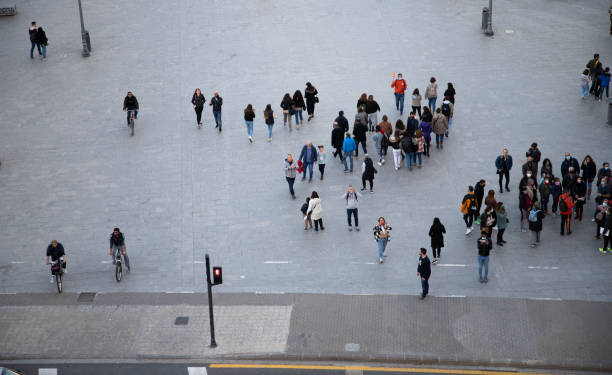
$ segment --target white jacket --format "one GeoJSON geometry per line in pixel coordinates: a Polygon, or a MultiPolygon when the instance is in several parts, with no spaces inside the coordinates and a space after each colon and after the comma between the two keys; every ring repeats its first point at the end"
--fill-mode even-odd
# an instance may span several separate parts
{"type": "Polygon", "coordinates": [[[309,202],[307,213],[311,214],[311,219],[316,220],[321,219],[322,217],[322,209],[321,202],[319,198],[311,198],[309,202]]]}

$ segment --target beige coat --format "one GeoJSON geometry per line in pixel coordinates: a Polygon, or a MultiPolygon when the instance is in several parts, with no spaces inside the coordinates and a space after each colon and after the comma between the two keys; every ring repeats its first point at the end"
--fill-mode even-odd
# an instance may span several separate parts
{"type": "Polygon", "coordinates": [[[426,99],[431,98],[437,97],[437,83],[434,82],[429,84],[426,89],[425,96],[426,99]]]}
{"type": "Polygon", "coordinates": [[[432,124],[432,128],[434,133],[440,135],[445,134],[445,133],[448,129],[448,121],[446,117],[440,113],[436,113],[433,117],[432,124]]]}
{"type": "Polygon", "coordinates": [[[307,213],[311,214],[311,219],[313,220],[317,220],[322,218],[322,209],[321,202],[319,198],[311,198],[309,202],[309,205],[307,213]]]}

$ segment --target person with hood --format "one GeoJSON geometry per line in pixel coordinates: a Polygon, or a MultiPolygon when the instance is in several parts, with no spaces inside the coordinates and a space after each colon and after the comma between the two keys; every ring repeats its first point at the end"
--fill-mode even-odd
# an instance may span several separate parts
{"type": "Polygon", "coordinates": [[[509,155],[508,149],[505,148],[502,153],[502,154],[497,157],[495,161],[495,164],[497,171],[496,173],[499,175],[499,183],[500,193],[503,193],[502,184],[504,175],[506,180],[505,187],[507,192],[510,192],[509,185],[509,174],[513,164],[511,155],[509,155]]]}
{"type": "Polygon", "coordinates": [[[502,246],[507,242],[503,239],[503,235],[507,227],[509,220],[507,217],[508,216],[504,206],[503,202],[498,202],[495,207],[495,211],[498,231],[497,232],[497,238],[496,243],[498,246],[502,246]]]}
{"type": "Polygon", "coordinates": [[[335,159],[339,154],[341,163],[343,159],[342,152],[342,146],[343,146],[345,130],[338,122],[334,122],[333,127],[331,134],[331,145],[335,150],[333,155],[335,159]]]}
{"type": "Polygon", "coordinates": [[[375,129],[375,133],[373,136],[373,140],[377,151],[378,159],[378,165],[381,166],[383,165],[385,161],[383,155],[382,143],[383,139],[385,136],[381,129],[379,125],[376,125],[375,129]]]}
{"type": "Polygon", "coordinates": [[[342,111],[343,110],[339,111],[338,117],[334,120],[340,127],[344,129],[344,133],[349,131],[349,124],[348,119],[344,116],[344,112],[342,111]]]}
{"type": "Polygon", "coordinates": [[[421,118],[421,104],[422,98],[419,92],[419,88],[415,88],[412,94],[412,112],[411,112],[414,116],[414,113],[418,112],[419,118],[420,120],[421,118]]]}
{"type": "Polygon", "coordinates": [[[292,117],[294,113],[294,103],[292,98],[289,93],[286,93],[283,98],[280,104],[280,106],[283,112],[283,118],[284,126],[286,126],[288,122],[289,126],[289,129],[291,132],[292,128],[292,117]]]}
{"type": "Polygon", "coordinates": [[[204,103],[207,101],[199,88],[196,88],[191,101],[194,111],[195,109],[196,116],[196,120],[198,128],[199,129],[201,128],[202,124],[201,120],[204,103]]]}
{"type": "Polygon", "coordinates": [[[370,193],[373,194],[374,193],[373,188],[373,181],[377,172],[370,157],[366,156],[362,164],[362,191],[366,191],[366,181],[370,182],[369,183],[370,189],[370,193]]]}
{"type": "Polygon", "coordinates": [[[38,34],[38,30],[36,22],[32,22],[30,27],[29,30],[29,36],[31,43],[30,58],[33,59],[33,54],[35,47],[38,49],[39,56],[42,56],[41,47],[39,43],[37,38],[38,34]]]}
{"type": "Polygon", "coordinates": [[[317,162],[318,158],[318,154],[316,148],[312,144],[312,143],[309,139],[303,147],[299,156],[298,160],[302,161],[304,165],[302,182],[306,177],[307,168],[309,171],[309,182],[313,181],[312,180],[313,172],[313,165],[317,162]]]}
{"type": "Polygon", "coordinates": [[[436,78],[431,76],[430,81],[430,82],[426,89],[425,94],[425,99],[428,100],[428,107],[431,108],[431,111],[435,111],[436,109],[437,91],[438,86],[436,82],[436,78]]]}
{"type": "Polygon", "coordinates": [[[586,200],[587,188],[587,184],[583,181],[582,177],[578,176],[571,192],[573,199],[575,203],[575,219],[580,221],[582,220],[584,205],[586,200]]]}
{"type": "Polygon", "coordinates": [[[219,96],[219,92],[215,90],[213,98],[210,101],[209,106],[213,107],[212,108],[213,116],[215,120],[216,124],[216,128],[218,128],[219,134],[222,130],[222,109],[223,101],[222,97],[219,96]]]}
{"type": "Polygon", "coordinates": [[[580,174],[580,166],[578,162],[575,158],[573,158],[569,152],[565,152],[565,158],[561,164],[561,176],[564,177],[569,173],[569,169],[570,167],[574,167],[574,171],[578,174],[580,174]]]}
{"type": "Polygon", "coordinates": [[[532,238],[530,246],[533,248],[540,242],[540,233],[542,230],[542,221],[545,216],[541,209],[540,202],[535,202],[532,209],[530,210],[529,217],[529,229],[532,234],[532,238]]]}
{"type": "Polygon", "coordinates": [[[380,217],[377,223],[373,229],[373,233],[375,240],[377,243],[378,251],[379,263],[383,264],[383,258],[386,257],[386,247],[390,239],[390,232],[392,229],[392,227],[386,223],[384,217],[380,217]]]}
{"type": "Polygon", "coordinates": [[[572,233],[571,228],[571,218],[572,210],[575,205],[572,201],[569,190],[565,190],[559,198],[559,206],[561,217],[561,221],[560,234],[563,236],[565,233],[565,229],[567,229],[567,234],[569,235],[572,233]]]}
{"type": "Polygon", "coordinates": [[[590,155],[586,155],[581,165],[582,173],[582,180],[587,184],[587,189],[586,200],[590,200],[592,189],[592,184],[595,179],[597,172],[596,163],[592,159],[590,155]]]}
{"type": "MultiPolygon", "coordinates": [[[[366,123],[368,119],[364,120],[360,117],[356,117],[353,129],[353,135],[356,145],[355,153],[355,157],[358,157],[358,148],[361,143],[361,147],[362,146],[364,154],[368,155],[367,154],[366,142],[367,138],[366,136],[368,129],[366,123]]],[[[362,113],[366,114],[363,111],[362,113]]]]}
{"type": "Polygon", "coordinates": [[[404,102],[404,98],[405,92],[407,88],[407,82],[402,78],[402,73],[398,73],[397,78],[392,82],[391,86],[394,90],[396,109],[399,111],[401,116],[403,113],[404,102]]]}
{"type": "Polygon", "coordinates": [[[318,92],[316,88],[309,82],[306,83],[305,94],[307,111],[309,116],[307,121],[310,121],[314,116],[315,107],[315,103],[318,103],[319,100],[317,96],[318,92]]]}
{"type": "Polygon", "coordinates": [[[581,98],[584,100],[588,94],[589,92],[589,86],[591,82],[591,80],[589,76],[589,70],[587,69],[586,68],[580,76],[580,77],[581,98]]]}
{"type": "Polygon", "coordinates": [[[445,136],[448,137],[452,123],[452,121],[454,113],[454,105],[450,100],[448,96],[445,96],[445,97],[442,103],[441,109],[441,113],[446,117],[448,125],[448,129],[445,133],[445,136]]]}
{"type": "Polygon", "coordinates": [[[302,114],[305,107],[305,104],[304,99],[300,90],[296,90],[292,98],[294,104],[295,120],[296,126],[296,130],[299,130],[300,126],[303,122],[303,116],[302,114]]]}
{"type": "Polygon", "coordinates": [[[488,283],[488,267],[490,251],[492,248],[492,243],[490,239],[485,232],[481,232],[481,237],[477,240],[478,258],[478,271],[479,279],[480,283],[488,283]],[[483,269],[484,271],[484,278],[483,275],[483,269]]]}
{"type": "Polygon", "coordinates": [[[369,95],[365,106],[365,110],[367,117],[368,131],[373,132],[375,128],[378,124],[377,118],[377,114],[380,110],[378,103],[374,99],[373,95],[369,95]]]}
{"type": "Polygon", "coordinates": [[[323,209],[322,211],[321,201],[317,192],[313,190],[307,211],[307,215],[309,215],[314,222],[315,226],[315,231],[319,231],[319,226],[323,230],[325,229],[323,225],[322,217],[323,209]]]}
{"type": "Polygon", "coordinates": [[[284,161],[284,170],[286,179],[289,186],[289,190],[292,200],[296,198],[293,186],[295,181],[296,175],[297,165],[293,158],[292,154],[288,154],[287,158],[284,161]]]}
{"type": "Polygon", "coordinates": [[[353,216],[355,223],[355,227],[356,231],[360,231],[358,224],[358,202],[361,197],[361,194],[357,192],[353,186],[350,184],[347,190],[342,197],[346,202],[346,207],[348,227],[348,231],[352,231],[353,227],[351,221],[351,216],[353,216]]]}
{"type": "Polygon", "coordinates": [[[425,139],[425,149],[424,153],[428,158],[430,155],[431,132],[433,131],[431,123],[433,119],[433,115],[427,106],[423,108],[423,114],[419,128],[423,132],[425,139]]]}
{"type": "Polygon", "coordinates": [[[410,136],[414,136],[415,132],[418,130],[419,124],[418,120],[415,117],[415,113],[411,112],[407,120],[406,127],[406,131],[410,136]]]}
{"type": "Polygon", "coordinates": [[[37,31],[36,38],[37,43],[42,51],[42,60],[46,59],[46,48],[48,44],[48,40],[45,32],[42,27],[39,27],[37,31]]]}
{"type": "Polygon", "coordinates": [[[353,171],[353,154],[357,147],[357,146],[350,133],[347,132],[344,139],[342,147],[343,151],[344,172],[348,174],[349,170],[347,163],[347,157],[350,161],[350,173],[354,172],[353,171]]]}
{"type": "Polygon", "coordinates": [[[436,113],[433,117],[432,124],[432,129],[436,136],[436,148],[443,149],[443,143],[445,134],[448,129],[448,121],[446,117],[441,113],[441,108],[437,108],[436,113]]]}
{"type": "Polygon", "coordinates": [[[441,256],[441,250],[444,245],[444,235],[446,232],[445,228],[438,217],[435,217],[429,231],[429,235],[431,239],[431,244],[433,255],[433,264],[437,264],[441,256]]]}

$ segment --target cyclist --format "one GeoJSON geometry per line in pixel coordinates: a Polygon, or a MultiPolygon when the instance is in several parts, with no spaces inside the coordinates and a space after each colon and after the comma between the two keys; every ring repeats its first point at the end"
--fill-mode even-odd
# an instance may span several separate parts
{"type": "Polygon", "coordinates": [[[114,228],[113,232],[110,237],[110,255],[113,260],[113,264],[117,263],[116,262],[116,252],[121,250],[127,267],[128,271],[130,271],[130,267],[129,258],[126,251],[125,240],[123,235],[118,228],[114,228]]]}
{"type": "MultiPolygon", "coordinates": [[[[63,245],[56,240],[52,240],[52,242],[48,245],[46,253],[46,264],[49,265],[50,263],[50,259],[55,262],[62,258],[62,267],[64,268],[64,272],[66,272],[65,267],[66,269],[66,258],[64,249],[63,245]]],[[[54,281],[54,277],[55,276],[51,275],[51,283],[55,282],[54,281]]]]}
{"type": "Polygon", "coordinates": [[[128,91],[127,95],[124,100],[123,107],[123,111],[128,113],[127,114],[127,124],[129,127],[130,117],[130,112],[128,111],[134,111],[134,118],[137,119],[138,109],[139,111],[139,105],[137,99],[132,93],[131,91],[128,91]]]}

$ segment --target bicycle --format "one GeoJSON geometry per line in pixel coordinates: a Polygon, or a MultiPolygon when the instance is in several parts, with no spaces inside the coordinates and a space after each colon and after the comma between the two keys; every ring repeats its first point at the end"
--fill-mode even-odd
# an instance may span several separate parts
{"type": "Polygon", "coordinates": [[[62,263],[60,259],[57,260],[52,262],[51,267],[51,272],[55,279],[56,284],[58,292],[59,293],[63,292],[62,291],[62,276],[64,272],[63,271],[62,263]]]}
{"type": "Polygon", "coordinates": [[[122,268],[122,259],[123,261],[122,253],[121,249],[117,249],[115,257],[115,277],[117,282],[120,282],[122,278],[123,273],[122,268]]]}
{"type": "Polygon", "coordinates": [[[129,118],[129,125],[131,133],[131,136],[134,136],[135,120],[135,114],[136,110],[128,110],[129,118]]]}

